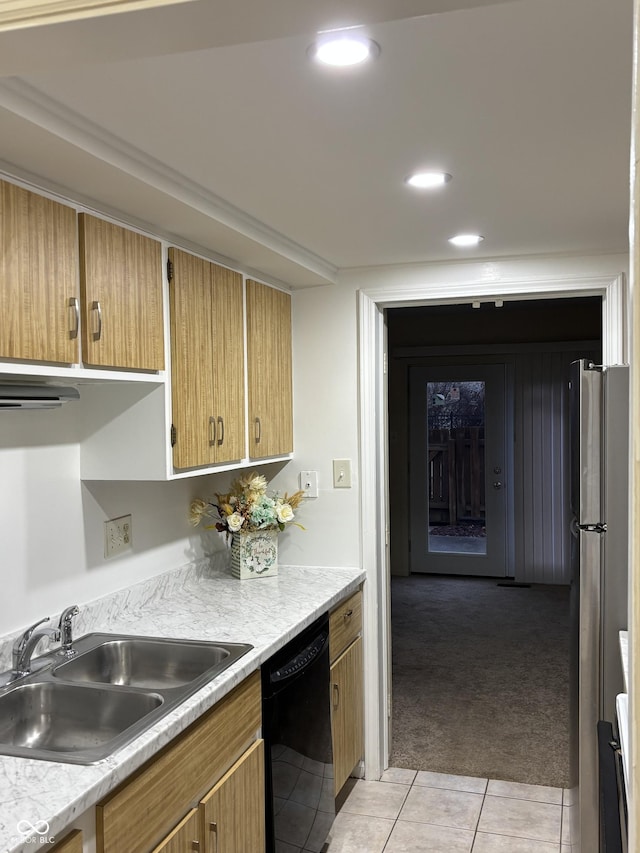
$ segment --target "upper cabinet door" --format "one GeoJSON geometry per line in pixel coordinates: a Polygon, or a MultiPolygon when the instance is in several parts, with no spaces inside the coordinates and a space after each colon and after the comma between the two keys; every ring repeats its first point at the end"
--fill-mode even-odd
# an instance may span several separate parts
{"type": "Polygon", "coordinates": [[[172,406],[175,431],[174,466],[182,469],[243,459],[245,452],[243,309],[242,278],[240,274],[172,247],[168,255],[173,268],[170,285],[171,342],[172,354],[172,406]]]}
{"type": "Polygon", "coordinates": [[[74,364],[79,361],[78,340],[78,261],[76,213],[73,209],[9,183],[0,180],[0,357],[74,364]]]}
{"type": "Polygon", "coordinates": [[[291,299],[288,294],[251,280],[247,280],[247,338],[249,417],[249,457],[260,458],[291,453],[293,449],[291,299]]]}
{"type": "Polygon", "coordinates": [[[239,460],[245,456],[244,363],[243,282],[241,274],[215,264],[210,264],[213,290],[213,352],[214,384],[213,413],[216,419],[215,462],[219,463],[239,460]]]}
{"type": "Polygon", "coordinates": [[[215,457],[215,419],[212,409],[214,378],[213,355],[213,308],[210,263],[180,250],[169,248],[169,259],[172,270],[170,277],[171,370],[172,388],[172,417],[175,440],[173,451],[174,467],[181,469],[213,464],[215,457]]]}
{"type": "Polygon", "coordinates": [[[162,251],[160,242],[88,214],[79,214],[80,243],[80,278],[83,307],[83,356],[86,364],[140,370],[164,370],[164,349],[162,251]]]}

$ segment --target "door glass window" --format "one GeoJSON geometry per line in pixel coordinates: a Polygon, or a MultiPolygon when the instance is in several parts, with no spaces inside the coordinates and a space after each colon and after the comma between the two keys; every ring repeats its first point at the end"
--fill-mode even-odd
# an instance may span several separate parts
{"type": "Polygon", "coordinates": [[[440,553],[461,553],[486,555],[485,474],[485,381],[427,381],[426,386],[427,401],[428,517],[428,551],[440,553]]]}

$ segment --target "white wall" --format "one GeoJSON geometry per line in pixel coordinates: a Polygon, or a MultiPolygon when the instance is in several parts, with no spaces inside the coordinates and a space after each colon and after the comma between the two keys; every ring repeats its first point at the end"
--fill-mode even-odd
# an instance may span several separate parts
{"type": "Polygon", "coordinates": [[[294,435],[295,458],[274,481],[276,487],[284,491],[303,469],[318,471],[319,498],[304,501],[298,516],[306,531],[292,529],[280,537],[279,552],[281,562],[289,564],[328,566],[360,566],[359,529],[357,405],[356,342],[356,301],[354,289],[330,286],[296,291],[293,295],[294,435]],[[332,459],[350,459],[352,463],[352,489],[333,489],[332,459]]]}
{"type": "Polygon", "coordinates": [[[165,483],[80,482],[80,448],[77,432],[83,405],[82,400],[57,410],[0,412],[0,536],[3,595],[0,599],[0,634],[10,632],[47,615],[54,617],[67,604],[81,603],[202,557],[203,551],[223,547],[223,543],[192,529],[188,523],[188,508],[192,496],[223,488],[228,477],[209,477],[165,483]],[[103,550],[103,521],[125,514],[132,514],[133,551],[105,561],[103,550]]]}

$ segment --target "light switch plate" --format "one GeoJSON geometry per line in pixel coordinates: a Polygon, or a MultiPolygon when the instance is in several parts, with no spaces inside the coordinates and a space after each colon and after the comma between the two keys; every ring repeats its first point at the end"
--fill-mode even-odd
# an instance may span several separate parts
{"type": "Polygon", "coordinates": [[[351,488],[352,483],[351,476],[351,460],[347,459],[337,459],[333,461],[333,480],[334,488],[351,488]]]}

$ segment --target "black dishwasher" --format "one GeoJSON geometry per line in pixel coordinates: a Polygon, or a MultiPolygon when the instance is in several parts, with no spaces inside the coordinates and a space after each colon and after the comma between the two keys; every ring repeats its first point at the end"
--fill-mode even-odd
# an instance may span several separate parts
{"type": "Polygon", "coordinates": [[[327,613],[305,629],[262,666],[263,714],[263,735],[265,742],[266,810],[266,853],[278,853],[285,850],[291,853],[321,853],[335,816],[335,802],[333,788],[333,762],[330,713],[329,620],[327,613]]]}

